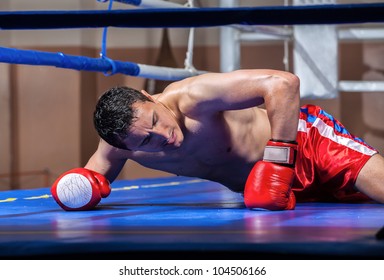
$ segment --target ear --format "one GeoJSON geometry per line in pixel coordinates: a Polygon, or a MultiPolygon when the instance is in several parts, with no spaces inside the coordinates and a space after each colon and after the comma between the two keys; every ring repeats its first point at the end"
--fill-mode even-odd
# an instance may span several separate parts
{"type": "Polygon", "coordinates": [[[145,90],[141,90],[141,93],[147,97],[154,102],[155,102],[154,98],[147,92],[145,90]]]}

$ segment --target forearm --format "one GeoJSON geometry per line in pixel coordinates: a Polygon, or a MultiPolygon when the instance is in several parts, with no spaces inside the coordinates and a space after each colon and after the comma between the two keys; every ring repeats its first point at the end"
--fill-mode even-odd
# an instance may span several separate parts
{"type": "Polygon", "coordinates": [[[109,182],[113,182],[119,174],[121,171],[126,161],[121,159],[113,159],[113,160],[100,154],[100,151],[96,151],[91,157],[88,161],[84,168],[97,172],[105,176],[109,181],[109,182]]]}
{"type": "Polygon", "coordinates": [[[274,77],[270,78],[277,81],[271,81],[271,90],[264,96],[265,108],[266,108],[271,127],[271,139],[291,141],[296,139],[299,114],[300,101],[299,84],[299,79],[295,76],[291,74],[285,74],[284,76],[274,77]]]}
{"type": "Polygon", "coordinates": [[[113,182],[119,174],[120,172],[123,167],[124,163],[122,163],[111,165],[113,164],[98,161],[94,156],[92,156],[84,167],[85,168],[99,173],[105,176],[109,181],[109,182],[113,182]]]}

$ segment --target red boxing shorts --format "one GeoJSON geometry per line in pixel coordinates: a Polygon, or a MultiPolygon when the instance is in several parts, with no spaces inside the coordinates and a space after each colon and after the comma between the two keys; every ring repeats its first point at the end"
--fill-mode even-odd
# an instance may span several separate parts
{"type": "Polygon", "coordinates": [[[311,105],[301,106],[297,137],[298,149],[295,171],[296,175],[292,188],[298,201],[343,201],[347,202],[369,200],[369,198],[356,190],[354,186],[358,175],[361,169],[364,165],[377,151],[362,140],[349,133],[340,122],[327,113],[318,106],[311,105]]]}

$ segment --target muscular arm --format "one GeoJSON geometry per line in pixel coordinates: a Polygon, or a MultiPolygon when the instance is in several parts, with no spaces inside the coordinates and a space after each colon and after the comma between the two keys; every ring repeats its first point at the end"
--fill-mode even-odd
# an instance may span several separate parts
{"type": "Polygon", "coordinates": [[[299,109],[299,79],[294,75],[288,72],[272,70],[238,70],[230,73],[210,73],[191,78],[175,83],[168,88],[167,91],[179,91],[184,93],[186,96],[180,99],[180,110],[192,116],[200,116],[206,114],[213,114],[221,111],[242,109],[257,106],[264,103],[271,126],[271,138],[283,140],[296,140],[299,109]]]}
{"type": "Polygon", "coordinates": [[[122,169],[127,159],[121,155],[121,150],[118,149],[111,146],[104,141],[100,140],[98,147],[94,154],[91,157],[85,166],[85,168],[95,171],[105,176],[110,182],[114,181],[122,169]]]}

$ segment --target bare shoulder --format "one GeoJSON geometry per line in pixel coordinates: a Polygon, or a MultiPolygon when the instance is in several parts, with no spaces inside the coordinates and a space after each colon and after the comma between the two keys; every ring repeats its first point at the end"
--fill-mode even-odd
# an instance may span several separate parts
{"type": "Polygon", "coordinates": [[[225,73],[208,73],[192,77],[173,83],[166,88],[161,98],[165,104],[177,113],[178,111],[184,115],[194,118],[204,116],[209,116],[226,110],[243,109],[249,107],[257,106],[264,102],[264,97],[271,92],[275,92],[274,88],[278,88],[282,85],[296,84],[295,75],[284,71],[268,69],[243,69],[225,73]]]}
{"type": "Polygon", "coordinates": [[[194,77],[189,78],[185,79],[171,83],[162,93],[154,98],[159,101],[165,105],[170,109],[177,115],[188,115],[188,111],[190,110],[190,107],[195,105],[190,98],[190,86],[192,82],[193,84],[194,77]]]}
{"type": "Polygon", "coordinates": [[[208,73],[191,77],[170,84],[164,91],[159,100],[166,104],[171,109],[177,113],[180,113],[185,116],[195,117],[200,114],[198,108],[201,108],[201,105],[211,99],[210,93],[212,90],[219,91],[220,80],[225,79],[222,73],[208,73]]]}

